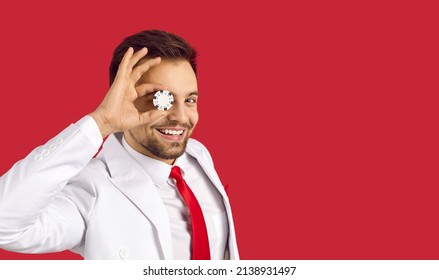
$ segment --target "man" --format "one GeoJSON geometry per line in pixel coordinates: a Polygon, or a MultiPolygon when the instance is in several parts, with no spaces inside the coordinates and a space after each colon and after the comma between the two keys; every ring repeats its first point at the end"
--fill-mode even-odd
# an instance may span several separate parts
{"type": "Polygon", "coordinates": [[[69,249],[80,254],[86,259],[239,259],[232,215],[228,198],[215,170],[209,153],[201,143],[189,138],[198,120],[197,105],[198,95],[196,71],[196,51],[180,37],[163,31],[144,31],[125,39],[115,51],[110,68],[110,88],[101,104],[94,111],[66,129],[42,146],[37,148],[0,178],[0,247],[11,251],[33,253],[55,252],[69,249]],[[158,110],[153,104],[154,93],[164,90],[171,92],[174,100],[169,110],[158,110]],[[96,158],[92,159],[107,136],[108,137],[96,158]]]}

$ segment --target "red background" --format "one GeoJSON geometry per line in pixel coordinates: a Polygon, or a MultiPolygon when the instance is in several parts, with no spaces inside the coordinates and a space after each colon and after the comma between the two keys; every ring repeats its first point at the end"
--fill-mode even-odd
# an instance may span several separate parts
{"type": "MultiPolygon", "coordinates": [[[[438,10],[433,1],[337,1],[249,1],[247,5],[239,1],[124,1],[96,3],[92,1],[44,1],[10,2],[0,4],[1,45],[1,94],[0,117],[2,126],[0,174],[4,173],[19,159],[95,108],[104,96],[108,87],[108,65],[114,48],[125,37],[144,29],[162,29],[177,33],[193,44],[199,51],[200,122],[194,137],[200,140],[210,149],[223,182],[229,185],[242,259],[439,259],[438,96],[438,10]]],[[[67,259],[80,257],[68,252],[44,255],[24,255],[0,251],[0,259],[67,259]]]]}

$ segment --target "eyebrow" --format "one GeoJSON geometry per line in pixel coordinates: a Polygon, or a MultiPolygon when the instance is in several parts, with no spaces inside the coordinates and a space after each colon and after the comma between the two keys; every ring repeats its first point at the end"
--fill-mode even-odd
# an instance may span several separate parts
{"type": "Polygon", "coordinates": [[[191,92],[187,95],[190,96],[194,95],[198,96],[200,94],[196,91],[192,92],[191,92]]]}

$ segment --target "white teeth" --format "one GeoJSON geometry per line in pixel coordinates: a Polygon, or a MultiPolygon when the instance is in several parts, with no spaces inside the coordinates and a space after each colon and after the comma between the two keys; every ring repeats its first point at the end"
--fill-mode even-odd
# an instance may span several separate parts
{"type": "Polygon", "coordinates": [[[162,133],[170,135],[181,135],[183,132],[183,130],[170,130],[167,129],[163,130],[158,130],[162,133]]]}

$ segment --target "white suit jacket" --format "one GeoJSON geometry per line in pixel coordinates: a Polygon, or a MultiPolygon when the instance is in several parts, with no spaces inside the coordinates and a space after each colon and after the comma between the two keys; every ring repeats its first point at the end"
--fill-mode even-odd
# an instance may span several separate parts
{"type": "MultiPolygon", "coordinates": [[[[33,151],[24,159],[18,162],[5,174],[0,178],[0,248],[18,252],[35,253],[56,252],[68,249],[80,254],[86,259],[173,259],[173,255],[170,225],[166,210],[157,190],[149,176],[127,152],[121,145],[121,134],[110,135],[96,158],[92,159],[98,150],[76,124],[72,124],[49,142],[33,151]]],[[[227,254],[230,259],[239,259],[234,226],[229,200],[214,168],[212,160],[206,148],[196,140],[190,139],[186,151],[197,160],[218,191],[222,195],[228,219],[229,230],[227,254]]]]}

